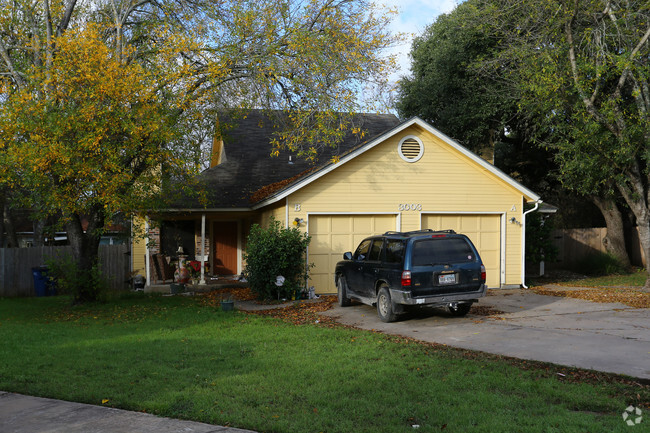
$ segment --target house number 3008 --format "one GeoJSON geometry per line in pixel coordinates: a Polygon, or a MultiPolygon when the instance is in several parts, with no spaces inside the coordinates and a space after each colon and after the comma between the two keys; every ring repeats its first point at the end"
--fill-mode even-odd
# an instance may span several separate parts
{"type": "Polygon", "coordinates": [[[422,209],[422,205],[420,204],[399,204],[399,210],[402,211],[421,211],[422,209]]]}

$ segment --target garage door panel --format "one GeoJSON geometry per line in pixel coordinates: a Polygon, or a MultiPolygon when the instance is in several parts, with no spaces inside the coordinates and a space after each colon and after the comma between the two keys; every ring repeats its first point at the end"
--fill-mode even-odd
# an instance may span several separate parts
{"type": "Polygon", "coordinates": [[[453,214],[451,215],[423,215],[421,222],[423,229],[443,230],[450,229],[468,236],[477,249],[486,268],[487,274],[487,283],[489,287],[499,287],[501,280],[501,248],[500,215],[487,214],[485,215],[478,214],[474,215],[453,214]]]}
{"type": "MultiPolygon", "coordinates": [[[[328,217],[332,221],[331,226],[332,227],[328,227],[328,232],[335,234],[338,233],[349,233],[351,229],[351,222],[348,217],[338,216],[328,217]]],[[[322,217],[318,217],[319,220],[322,217]]],[[[310,228],[311,230],[311,223],[310,228]]]]}
{"type": "Polygon", "coordinates": [[[484,232],[480,234],[480,243],[483,248],[487,248],[491,245],[497,248],[500,246],[500,234],[492,232],[484,232]]]}
{"type": "MultiPolygon", "coordinates": [[[[308,284],[316,288],[323,287],[327,287],[331,284],[329,280],[329,275],[321,274],[321,275],[310,273],[311,276],[308,284]]],[[[320,293],[334,293],[322,290],[316,292],[320,293]]]]}
{"type": "Polygon", "coordinates": [[[325,234],[330,232],[330,227],[332,223],[330,218],[318,218],[320,219],[309,220],[309,228],[312,235],[321,234],[325,234]]]}
{"type": "Polygon", "coordinates": [[[439,230],[442,230],[458,228],[458,218],[459,217],[446,215],[439,218],[439,222],[437,227],[433,229],[439,230]]]}
{"type": "Polygon", "coordinates": [[[461,218],[461,232],[466,233],[466,232],[477,233],[479,230],[480,219],[475,217],[471,217],[469,218],[461,218]]]}
{"type": "Polygon", "coordinates": [[[339,251],[343,250],[343,252],[350,251],[354,249],[354,247],[350,247],[352,237],[348,234],[338,235],[332,233],[331,240],[332,238],[331,245],[327,245],[328,251],[339,251]]]}
{"type": "Polygon", "coordinates": [[[317,267],[325,268],[329,267],[330,263],[330,255],[328,254],[316,254],[310,253],[310,257],[309,258],[310,262],[314,264],[317,267]]]}
{"type": "Polygon", "coordinates": [[[336,293],[334,282],[334,269],[337,262],[342,259],[343,253],[354,250],[361,241],[368,236],[391,230],[396,230],[396,215],[311,215],[308,220],[309,228],[309,233],[312,238],[309,248],[309,262],[316,264],[310,272],[312,278],[309,284],[314,286],[317,293],[336,293]]]}

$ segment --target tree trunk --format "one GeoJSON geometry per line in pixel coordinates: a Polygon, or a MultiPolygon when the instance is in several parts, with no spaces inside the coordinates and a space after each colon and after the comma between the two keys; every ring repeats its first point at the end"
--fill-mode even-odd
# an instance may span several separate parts
{"type": "Polygon", "coordinates": [[[4,226],[5,232],[6,230],[7,247],[14,248],[19,247],[17,236],[14,223],[13,215],[9,206],[8,202],[5,200],[3,204],[3,215],[2,215],[4,226]]]}
{"type": "Polygon", "coordinates": [[[650,292],[650,221],[647,217],[643,223],[639,221],[637,216],[637,221],[639,232],[639,236],[642,249],[644,253],[646,264],[645,264],[647,275],[645,284],[642,291],[650,292]]]}
{"type": "Polygon", "coordinates": [[[46,219],[41,218],[33,222],[33,246],[44,246],[44,231],[46,223],[46,219]]]}
{"type": "Polygon", "coordinates": [[[602,240],[607,251],[616,257],[625,268],[631,268],[630,258],[626,249],[624,227],[622,215],[613,198],[609,197],[591,196],[590,199],[600,210],[605,220],[607,229],[607,236],[602,240]]]}
{"type": "Polygon", "coordinates": [[[73,259],[77,266],[78,276],[76,286],[74,282],[73,286],[74,303],[80,303],[94,301],[98,300],[100,289],[96,278],[97,266],[99,259],[99,247],[101,236],[101,232],[104,227],[104,219],[102,211],[94,208],[88,216],[88,225],[85,231],[83,230],[82,219],[78,214],[73,215],[70,220],[66,225],[68,239],[72,248],[73,259]]]}
{"type": "Polygon", "coordinates": [[[618,188],[635,216],[639,233],[639,239],[645,259],[645,266],[647,274],[646,281],[642,290],[650,293],[650,211],[643,197],[639,198],[633,191],[644,191],[643,186],[638,182],[631,181],[632,191],[624,184],[617,184],[618,188]]]}

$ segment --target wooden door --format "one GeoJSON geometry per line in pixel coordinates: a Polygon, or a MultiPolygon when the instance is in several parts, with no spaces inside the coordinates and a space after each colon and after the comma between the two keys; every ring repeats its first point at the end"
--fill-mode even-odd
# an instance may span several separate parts
{"type": "Polygon", "coordinates": [[[213,229],[214,261],[214,275],[236,275],[238,272],[237,260],[238,242],[238,226],[237,222],[215,222],[213,229]]]}

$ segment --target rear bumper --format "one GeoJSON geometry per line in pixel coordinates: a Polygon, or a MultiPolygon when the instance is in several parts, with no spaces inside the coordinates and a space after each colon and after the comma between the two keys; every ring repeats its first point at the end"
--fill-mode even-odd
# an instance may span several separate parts
{"type": "Polygon", "coordinates": [[[483,283],[478,291],[468,292],[460,294],[449,294],[428,296],[412,297],[411,292],[398,289],[390,289],[391,299],[393,303],[407,305],[427,305],[431,306],[440,305],[446,305],[453,302],[470,301],[486,296],[487,290],[487,286],[483,283]]]}

